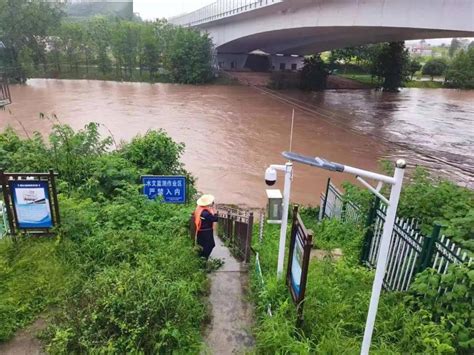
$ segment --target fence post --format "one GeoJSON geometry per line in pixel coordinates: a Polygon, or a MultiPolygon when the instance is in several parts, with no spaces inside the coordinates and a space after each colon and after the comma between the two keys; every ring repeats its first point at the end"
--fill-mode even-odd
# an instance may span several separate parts
{"type": "Polygon", "coordinates": [[[440,233],[442,227],[440,223],[435,223],[431,236],[425,236],[423,243],[422,249],[421,251],[418,265],[414,273],[419,273],[428,268],[431,262],[434,253],[435,247],[435,242],[439,239],[440,233]]]}
{"type": "Polygon", "coordinates": [[[326,189],[324,202],[322,208],[322,213],[321,215],[323,220],[325,217],[326,209],[328,197],[329,189],[331,181],[330,177],[329,179],[328,177],[327,185],[326,189]]]}
{"type": "Polygon", "coordinates": [[[377,211],[380,204],[380,197],[375,197],[373,204],[370,209],[368,215],[366,225],[367,230],[364,237],[361,253],[360,261],[363,263],[367,261],[369,256],[370,249],[372,242],[374,234],[374,226],[377,214],[377,211]]]}
{"type": "Polygon", "coordinates": [[[265,216],[264,211],[261,211],[260,213],[260,217],[259,234],[259,243],[261,243],[263,242],[264,226],[265,220],[265,216]]]}
{"type": "Polygon", "coordinates": [[[253,212],[251,212],[248,219],[246,242],[244,260],[247,264],[250,260],[250,250],[252,241],[253,229],[254,216],[253,212]]]}

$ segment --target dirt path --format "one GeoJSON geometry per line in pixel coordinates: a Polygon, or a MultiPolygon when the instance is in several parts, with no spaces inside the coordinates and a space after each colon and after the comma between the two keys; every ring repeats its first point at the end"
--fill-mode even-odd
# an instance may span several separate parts
{"type": "Polygon", "coordinates": [[[17,332],[13,339],[7,342],[0,345],[0,354],[5,355],[38,355],[43,354],[42,349],[41,342],[36,338],[37,333],[46,328],[46,323],[44,319],[40,318],[32,324],[26,328],[17,332]]]}
{"type": "Polygon", "coordinates": [[[211,285],[211,291],[209,299],[212,306],[212,320],[206,332],[206,343],[211,354],[240,354],[250,350],[253,346],[254,340],[251,334],[252,320],[252,308],[246,298],[248,283],[248,276],[245,267],[234,258],[230,254],[229,250],[222,243],[219,238],[216,238],[216,245],[211,257],[223,259],[225,263],[220,269],[210,275],[211,285]]]}

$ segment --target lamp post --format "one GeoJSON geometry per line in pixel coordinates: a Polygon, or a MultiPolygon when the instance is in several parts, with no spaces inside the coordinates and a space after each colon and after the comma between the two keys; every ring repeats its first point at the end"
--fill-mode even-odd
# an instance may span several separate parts
{"type": "Polygon", "coordinates": [[[361,351],[361,355],[367,355],[369,352],[382,286],[386,268],[388,254],[400,195],[401,191],[406,164],[405,160],[401,159],[396,162],[394,176],[392,177],[357,168],[352,167],[337,163],[328,161],[319,157],[313,158],[290,152],[284,152],[283,156],[291,161],[294,161],[315,167],[335,172],[345,172],[356,176],[359,181],[374,194],[382,200],[387,206],[386,216],[378,256],[376,271],[373,284],[371,297],[364,335],[361,351]],[[388,201],[380,192],[384,183],[388,183],[391,187],[390,197],[388,201]],[[362,178],[370,178],[379,182],[375,188],[362,178]]]}
{"type": "Polygon", "coordinates": [[[278,257],[277,274],[278,279],[281,279],[283,272],[286,240],[288,217],[289,206],[291,190],[291,186],[293,173],[293,164],[290,162],[288,162],[284,165],[270,165],[266,172],[265,176],[266,184],[272,186],[276,181],[276,171],[283,171],[285,175],[283,198],[283,206],[281,224],[280,232],[279,249],[278,257]]]}

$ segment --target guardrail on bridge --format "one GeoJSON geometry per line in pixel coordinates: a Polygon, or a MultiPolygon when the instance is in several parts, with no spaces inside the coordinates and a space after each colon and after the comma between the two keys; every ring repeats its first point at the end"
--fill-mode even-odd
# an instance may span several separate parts
{"type": "Polygon", "coordinates": [[[283,0],[218,0],[218,1],[190,13],[170,18],[169,22],[175,25],[179,25],[189,27],[197,26],[204,23],[213,21],[232,16],[264,7],[270,6],[285,1],[283,0]]]}

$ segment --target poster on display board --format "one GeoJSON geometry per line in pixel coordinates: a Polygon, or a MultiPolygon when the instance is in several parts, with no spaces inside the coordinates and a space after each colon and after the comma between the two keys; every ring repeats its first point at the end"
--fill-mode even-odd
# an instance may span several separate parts
{"type": "Polygon", "coordinates": [[[291,263],[290,277],[291,279],[291,286],[295,295],[298,300],[301,295],[301,284],[303,265],[304,247],[302,243],[303,238],[300,233],[297,229],[294,244],[293,253],[291,263]]]}
{"type": "Polygon", "coordinates": [[[17,222],[17,227],[20,229],[48,229],[53,227],[53,220],[50,197],[49,196],[49,189],[47,181],[26,181],[18,180],[10,182],[10,186],[17,222]]]}
{"type": "Polygon", "coordinates": [[[293,213],[293,218],[287,270],[287,285],[293,300],[296,305],[298,313],[298,318],[299,322],[302,321],[303,303],[304,301],[309,263],[310,256],[312,245],[313,232],[306,229],[302,220],[298,212],[298,208],[295,206],[293,213]]]}
{"type": "Polygon", "coordinates": [[[8,225],[8,234],[12,235],[16,235],[20,232],[23,234],[50,235],[54,234],[54,227],[60,225],[60,218],[56,185],[56,178],[57,174],[52,170],[47,173],[9,173],[5,172],[0,169],[0,183],[6,214],[5,219],[8,225]]]}

